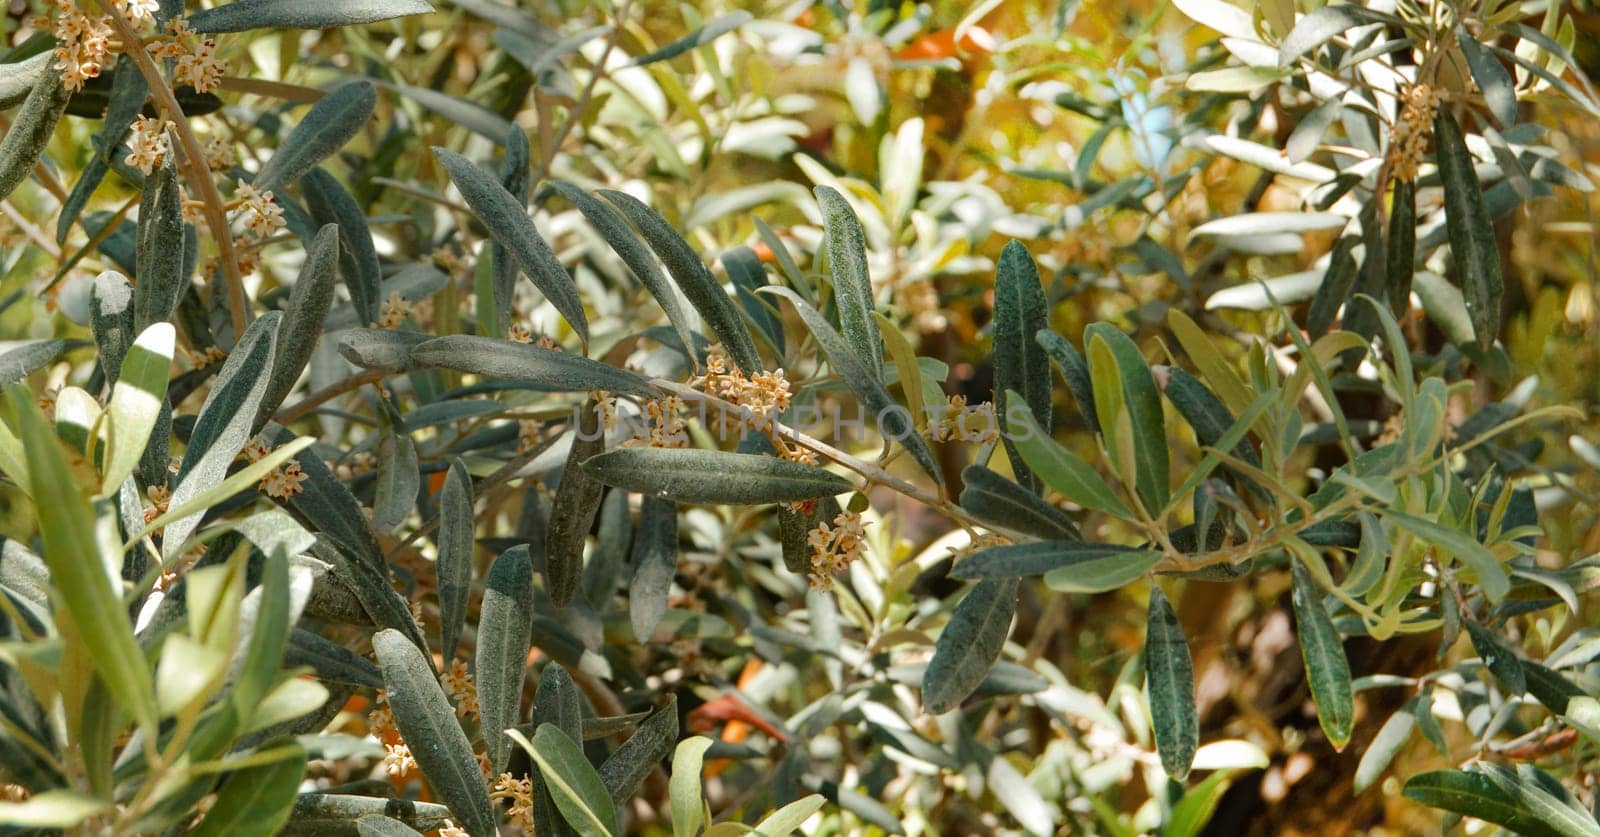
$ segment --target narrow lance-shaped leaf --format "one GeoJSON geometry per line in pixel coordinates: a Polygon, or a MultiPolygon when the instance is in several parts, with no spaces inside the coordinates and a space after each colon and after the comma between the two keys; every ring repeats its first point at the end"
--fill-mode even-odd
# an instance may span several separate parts
{"type": "Polygon", "coordinates": [[[670,500],[654,496],[645,496],[641,503],[638,525],[634,538],[632,560],[636,569],[628,592],[630,619],[635,638],[641,642],[647,642],[666,613],[672,582],[677,570],[678,542],[678,521],[676,504],[670,500]]]}
{"type": "Polygon", "coordinates": [[[138,332],[134,325],[133,287],[127,278],[113,269],[100,274],[95,278],[90,297],[90,324],[98,351],[101,368],[108,381],[115,381],[118,377],[123,359],[138,332]]]}
{"type": "Polygon", "coordinates": [[[1306,322],[1306,330],[1311,339],[1319,338],[1328,332],[1340,307],[1348,301],[1358,273],[1358,264],[1354,256],[1354,248],[1362,242],[1359,236],[1351,235],[1339,238],[1330,255],[1328,268],[1309,307],[1306,322]]]}
{"type": "Polygon", "coordinates": [[[1482,188],[1474,170],[1473,158],[1467,149],[1461,130],[1448,107],[1440,107],[1434,123],[1435,154],[1444,190],[1446,222],[1453,262],[1460,277],[1466,303],[1479,343],[1487,347],[1498,335],[1503,284],[1500,267],[1500,258],[1482,188]]]}
{"type": "Polygon", "coordinates": [[[1047,329],[1035,333],[1035,340],[1046,352],[1058,367],[1078,407],[1079,412],[1094,432],[1098,434],[1100,430],[1097,411],[1095,407],[1092,384],[1087,364],[1082,355],[1061,335],[1047,329]]]}
{"type": "Polygon", "coordinates": [[[29,175],[40,158],[71,97],[61,80],[59,71],[52,66],[41,73],[0,141],[0,199],[6,198],[29,175]]]}
{"type": "MultiPolygon", "coordinates": [[[[259,191],[276,190],[299,179],[347,143],[364,127],[376,107],[377,95],[375,86],[369,81],[360,80],[342,84],[317,101],[306,113],[255,178],[253,184],[259,191]]],[[[192,25],[208,13],[203,11],[189,18],[192,25]]],[[[266,4],[258,1],[257,6],[288,6],[284,3],[266,4]]],[[[336,4],[318,3],[324,8],[336,4]]]]}
{"type": "Polygon", "coordinates": [[[247,837],[270,837],[282,828],[292,811],[292,802],[306,771],[307,759],[305,751],[297,744],[274,750],[281,756],[264,764],[252,765],[230,773],[217,791],[215,800],[197,827],[189,833],[198,837],[210,837],[224,835],[243,835],[247,837]]]}
{"type": "Polygon", "coordinates": [[[739,10],[712,19],[700,28],[634,61],[634,66],[642,66],[670,59],[690,50],[710,43],[714,39],[753,19],[749,11],[739,10]]]}
{"type": "MultiPolygon", "coordinates": [[[[1158,388],[1150,370],[1138,348],[1128,336],[1106,323],[1094,323],[1086,331],[1089,342],[1105,346],[1114,362],[1111,369],[1102,369],[1090,364],[1093,376],[1115,374],[1119,379],[1125,408],[1129,419],[1136,489],[1147,510],[1154,514],[1166,506],[1169,496],[1169,466],[1164,413],[1158,388]]],[[[1109,423],[1104,413],[1101,418],[1102,428],[1109,423]]]]}
{"type": "Polygon", "coordinates": [[[171,365],[175,351],[175,329],[168,323],[157,323],[145,329],[125,355],[107,407],[107,416],[109,420],[107,449],[102,466],[101,494],[109,494],[117,490],[137,466],[164,407],[171,365]]]}
{"type": "Polygon", "coordinates": [[[384,676],[387,700],[400,733],[410,745],[413,756],[438,798],[449,807],[457,823],[475,837],[496,834],[495,815],[469,741],[456,719],[456,715],[423,654],[406,636],[392,629],[385,629],[375,634],[372,643],[384,676]]]}
{"type": "Polygon", "coordinates": [[[616,207],[639,231],[645,241],[667,267],[674,281],[720,342],[736,366],[747,375],[755,375],[764,369],[748,330],[733,302],[688,243],[658,212],[627,193],[613,190],[601,190],[597,193],[616,207]]]}
{"type": "Polygon", "coordinates": [[[1081,540],[1081,534],[1072,518],[1063,510],[999,474],[981,465],[974,464],[966,467],[962,473],[963,488],[959,501],[961,506],[982,521],[1045,539],[1081,540]]]}
{"type": "MultiPolygon", "coordinates": [[[[281,314],[269,311],[249,326],[226,360],[199,414],[185,452],[169,508],[181,507],[192,498],[222,482],[230,465],[249,439],[256,409],[264,392],[274,353],[275,334],[281,314]]],[[[163,561],[172,560],[180,551],[189,535],[201,520],[197,514],[170,522],[162,533],[163,561]]]]}
{"type": "Polygon", "coordinates": [[[1521,662],[1514,651],[1492,631],[1474,619],[1463,619],[1474,648],[1484,663],[1511,695],[1518,696],[1528,693],[1528,682],[1521,662]]]}
{"type": "Polygon", "coordinates": [[[428,340],[411,348],[408,354],[411,362],[423,367],[440,367],[489,377],[525,382],[551,392],[583,392],[602,390],[613,393],[646,396],[655,395],[648,380],[637,374],[604,363],[561,351],[507,340],[467,335],[449,335],[428,340]]]}
{"type": "Polygon", "coordinates": [[[1409,308],[1412,282],[1415,270],[1416,246],[1416,184],[1414,180],[1397,180],[1394,186],[1387,237],[1387,260],[1386,275],[1391,309],[1398,316],[1409,308]]]}
{"type": "Polygon", "coordinates": [[[1198,745],[1199,725],[1195,694],[1193,665],[1187,641],[1173,608],[1159,587],[1152,586],[1149,605],[1145,655],[1145,664],[1154,737],[1162,766],[1169,776],[1181,782],[1187,777],[1198,745]]]}
{"type": "Polygon", "coordinates": [[[693,346],[693,333],[679,304],[679,298],[662,271],[650,249],[641,241],[619,212],[610,205],[592,196],[575,185],[554,179],[550,185],[577,208],[657,301],[684,346],[693,346]]]}
{"type": "Polygon", "coordinates": [[[1001,437],[1008,457],[1020,483],[1037,493],[1043,488],[1039,480],[1029,469],[1012,439],[1015,433],[1007,408],[1009,392],[1019,392],[1039,426],[1052,427],[1052,382],[1048,355],[1035,336],[1048,329],[1048,310],[1042,284],[1034,261],[1022,244],[1012,240],[1002,251],[996,273],[993,334],[994,404],[1001,437]]]}
{"type": "Polygon", "coordinates": [[[334,299],[340,255],[338,225],[325,225],[320,229],[306,252],[304,261],[285,307],[285,315],[278,329],[275,354],[267,388],[258,407],[254,429],[259,430],[283,402],[309,361],[322,334],[323,325],[334,299]]]}
{"type": "Polygon", "coordinates": [[[850,345],[815,308],[791,290],[776,285],[761,289],[789,300],[827,356],[829,363],[855,394],[887,440],[900,443],[912,456],[921,468],[939,484],[943,485],[943,472],[926,441],[916,430],[912,416],[906,408],[891,400],[881,382],[881,375],[873,373],[850,345]]]}
{"type": "Polygon", "coordinates": [[[442,656],[447,661],[454,658],[460,632],[465,620],[472,579],[474,535],[473,493],[471,477],[462,461],[458,458],[451,461],[439,500],[438,573],[441,641],[442,656]]]}
{"type": "Polygon", "coordinates": [[[146,177],[141,194],[140,211],[136,232],[135,328],[140,331],[154,323],[167,321],[171,317],[187,284],[184,249],[177,244],[183,241],[182,197],[174,162],[170,160],[146,177]]]}
{"type": "MultiPolygon", "coordinates": [[[[539,725],[550,724],[563,731],[574,741],[581,739],[583,709],[582,698],[570,674],[559,664],[551,663],[542,672],[535,696],[529,729],[536,730],[539,725]]],[[[561,816],[540,772],[535,770],[533,774],[534,817],[537,833],[562,834],[575,833],[561,816]]]]}
{"type": "Polygon", "coordinates": [[[586,460],[582,470],[599,482],[638,493],[688,503],[746,505],[812,500],[849,491],[855,487],[849,480],[818,467],[764,455],[733,453],[712,450],[637,447],[619,448],[586,460]]]}
{"type": "Polygon", "coordinates": [[[692,837],[699,834],[704,821],[705,805],[702,796],[702,775],[704,754],[713,743],[712,739],[702,736],[696,736],[687,739],[677,745],[674,752],[669,785],[669,798],[674,837],[692,837]]]}
{"type": "Polygon", "coordinates": [[[1073,502],[1085,507],[1126,519],[1133,519],[1132,513],[1100,476],[1086,461],[1050,438],[1048,433],[1027,415],[1018,416],[1019,427],[1015,440],[1021,453],[1031,469],[1040,476],[1048,486],[1073,502]]]}
{"type": "Polygon", "coordinates": [[[415,508],[421,481],[416,446],[406,430],[403,417],[387,398],[379,398],[379,438],[376,451],[378,459],[372,518],[374,526],[380,531],[394,531],[415,508]]]}
{"type": "Polygon", "coordinates": [[[406,16],[432,12],[433,8],[423,0],[340,0],[336,3],[325,0],[235,0],[231,3],[197,11],[187,19],[195,31],[205,33],[236,32],[257,29],[295,28],[300,29],[327,29],[366,24],[406,16]]]}
{"type": "Polygon", "coordinates": [[[302,193],[314,222],[321,226],[335,223],[339,232],[339,256],[340,272],[357,315],[358,324],[372,324],[378,322],[380,305],[381,267],[365,214],[356,200],[333,175],[320,168],[313,168],[299,178],[302,193]]]}
{"type": "Polygon", "coordinates": [[[42,557],[49,568],[53,589],[68,612],[56,619],[70,618],[98,673],[123,709],[135,718],[147,734],[155,734],[157,717],[152,679],[121,602],[119,591],[114,589],[93,534],[95,526],[94,513],[79,490],[61,448],[30,392],[19,385],[8,388],[7,397],[18,424],[30,478],[30,488],[43,543],[42,557]]]}
{"type": "Polygon", "coordinates": [[[970,579],[1025,576],[1047,574],[1047,582],[1052,589],[1067,592],[1102,592],[1119,588],[1143,576],[1162,559],[1162,552],[1111,544],[1091,544],[1073,540],[1056,540],[998,546],[980,550],[956,562],[951,573],[953,577],[970,579]]]}
{"type": "MultiPolygon", "coordinates": [[[[582,407],[574,427],[574,435],[552,506],[549,528],[545,542],[545,585],[552,602],[559,608],[569,605],[580,588],[584,544],[599,509],[604,481],[581,466],[604,450],[604,428],[601,421],[599,404],[591,397],[582,407]]],[[[649,447],[631,450],[657,450],[649,447]]]]}
{"type": "Polygon", "coordinates": [[[864,363],[876,382],[883,382],[882,358],[883,350],[882,339],[873,321],[874,299],[865,250],[865,236],[858,218],[844,197],[836,189],[823,185],[814,190],[824,218],[828,263],[835,290],[835,300],[838,307],[841,332],[856,356],[864,363]]]}
{"type": "MultiPolygon", "coordinates": [[[[518,266],[504,246],[497,241],[491,241],[489,269],[490,292],[494,305],[493,331],[485,325],[480,325],[480,331],[488,332],[497,337],[505,337],[510,321],[518,266]]],[[[530,189],[531,169],[531,148],[526,134],[520,126],[513,125],[506,133],[505,155],[499,177],[502,187],[521,205],[526,206],[530,189]]]]}
{"type": "Polygon", "coordinates": [[[1417,703],[1413,700],[1395,711],[1385,722],[1368,744],[1355,771],[1353,785],[1356,793],[1362,793],[1378,779],[1410,737],[1416,726],[1417,703]]]}
{"type": "Polygon", "coordinates": [[[1514,80],[1497,57],[1464,28],[1457,30],[1457,41],[1466,60],[1470,71],[1492,115],[1502,128],[1509,128],[1516,122],[1517,106],[1514,80]]]}
{"type": "Polygon", "coordinates": [[[1437,808],[1503,826],[1518,834],[1539,835],[1556,835],[1561,833],[1542,821],[1515,796],[1503,790],[1482,773],[1456,770],[1440,770],[1414,775],[1407,780],[1402,792],[1406,798],[1437,808]]]}
{"type": "Polygon", "coordinates": [[[435,146],[434,153],[473,212],[489,231],[494,240],[504,247],[519,267],[562,315],[584,343],[588,343],[588,324],[575,283],[535,226],[521,202],[507,191],[501,183],[463,156],[435,146]]]}
{"type": "Polygon", "coordinates": [[[942,714],[955,708],[983,682],[1003,648],[1015,610],[1019,582],[1016,578],[997,578],[978,582],[957,605],[948,623],[941,633],[923,678],[922,695],[924,709],[933,714],[942,714]]]}
{"type": "Polygon", "coordinates": [[[1311,693],[1317,707],[1319,723],[1335,749],[1342,750],[1350,740],[1354,712],[1351,676],[1342,641],[1330,617],[1322,604],[1320,592],[1310,574],[1297,560],[1292,565],[1293,584],[1292,599],[1297,632],[1311,693]]]}
{"type": "Polygon", "coordinates": [[[676,743],[679,729],[677,702],[675,694],[640,724],[632,736],[612,753],[599,768],[598,773],[616,808],[622,810],[646,778],[672,750],[676,743]]]}
{"type": "Polygon", "coordinates": [[[555,804],[569,825],[586,837],[609,837],[620,832],[616,809],[600,778],[573,738],[552,724],[540,724],[531,742],[516,731],[510,733],[523,747],[536,764],[555,804]]]}
{"type": "Polygon", "coordinates": [[[535,607],[531,579],[533,568],[527,545],[505,550],[493,563],[485,580],[485,590],[478,623],[475,674],[479,705],[480,723],[491,767],[496,775],[504,769],[511,752],[511,742],[503,732],[516,725],[521,715],[521,699],[535,607]]]}

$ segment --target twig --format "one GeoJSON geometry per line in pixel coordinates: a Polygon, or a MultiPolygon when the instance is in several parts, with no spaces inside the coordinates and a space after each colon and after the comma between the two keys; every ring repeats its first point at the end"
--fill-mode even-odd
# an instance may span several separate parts
{"type": "Polygon", "coordinates": [[[388,373],[378,370],[368,370],[330,385],[309,395],[292,406],[279,411],[274,418],[280,425],[295,421],[308,415],[322,404],[342,394],[348,393],[368,384],[380,382],[388,373]]]}
{"type": "Polygon", "coordinates": [[[206,163],[206,156],[173,92],[135,29],[109,0],[98,0],[103,12],[108,16],[122,41],[125,53],[133,60],[146,80],[151,96],[166,115],[183,149],[182,161],[186,178],[200,194],[207,222],[218,248],[226,283],[228,304],[235,340],[244,333],[248,325],[248,302],[229,231],[230,227],[223,201],[206,163]]]}
{"type": "MultiPolygon", "coordinates": [[[[618,43],[623,24],[633,5],[632,0],[625,0],[616,13],[617,24],[608,35],[605,45],[597,61],[593,64],[591,75],[550,144],[546,148],[531,183],[535,187],[549,176],[554,159],[561,146],[570,135],[576,124],[581,121],[581,115],[591,99],[601,77],[606,75],[605,65],[618,43]]],[[[548,111],[541,107],[541,116],[548,111]]]]}

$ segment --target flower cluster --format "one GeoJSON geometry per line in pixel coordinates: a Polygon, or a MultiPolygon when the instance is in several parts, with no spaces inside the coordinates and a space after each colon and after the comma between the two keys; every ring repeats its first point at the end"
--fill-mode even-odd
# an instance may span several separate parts
{"type": "Polygon", "coordinates": [[[245,226],[253,237],[259,241],[267,239],[283,231],[286,227],[284,213],[271,190],[260,192],[250,184],[240,180],[236,183],[236,198],[245,226]]]}
{"type": "Polygon", "coordinates": [[[835,516],[831,526],[825,520],[808,533],[808,544],[812,550],[810,571],[807,578],[813,590],[824,591],[831,589],[834,575],[844,571],[860,554],[865,541],[864,524],[858,512],[844,511],[835,516]]]}
{"type": "Polygon", "coordinates": [[[384,748],[385,754],[383,765],[386,773],[393,779],[403,778],[417,766],[409,746],[403,739],[395,723],[392,711],[387,704],[385,693],[380,690],[374,707],[368,715],[369,730],[384,748]]]}
{"type": "Polygon", "coordinates": [[[531,344],[533,341],[533,333],[530,327],[522,323],[513,323],[508,330],[508,338],[514,342],[525,344],[531,344]]]}
{"type": "Polygon", "coordinates": [[[441,685],[454,701],[458,712],[463,717],[472,717],[478,714],[478,698],[475,683],[462,660],[453,660],[449,669],[439,676],[441,685]]]}
{"type": "Polygon", "coordinates": [[[112,63],[116,54],[112,21],[109,16],[91,16],[84,14],[72,0],[57,0],[53,31],[57,44],[54,51],[55,67],[62,71],[62,81],[67,90],[74,92],[81,90],[87,80],[98,77],[102,71],[112,63]]]}
{"type": "Polygon", "coordinates": [[[495,779],[489,797],[494,800],[509,800],[510,804],[505,813],[508,820],[521,826],[525,834],[533,834],[532,780],[525,775],[517,777],[508,772],[503,772],[495,779]]]}
{"type": "Polygon", "coordinates": [[[1401,181],[1415,181],[1423,161],[1439,99],[1436,91],[1429,85],[1420,83],[1410,87],[1405,96],[1402,110],[1396,123],[1390,149],[1390,156],[1394,177],[1401,181]]]}
{"type": "MultiPolygon", "coordinates": [[[[297,460],[291,459],[267,474],[258,484],[258,489],[270,497],[284,499],[303,492],[301,484],[307,477],[297,460]]],[[[251,463],[259,461],[270,453],[270,449],[265,442],[257,438],[246,444],[240,454],[251,463]]]]}
{"type": "Polygon", "coordinates": [[[689,446],[689,437],[681,414],[685,404],[681,398],[670,395],[664,398],[648,400],[643,403],[643,411],[648,423],[648,431],[637,437],[652,447],[681,448],[689,446]]]}
{"type": "Polygon", "coordinates": [[[992,403],[984,402],[974,407],[968,407],[966,397],[962,395],[949,396],[949,401],[944,414],[940,421],[930,427],[930,433],[934,441],[960,441],[978,443],[993,442],[998,436],[998,421],[992,403]]]}
{"type": "Polygon", "coordinates": [[[216,45],[214,39],[198,37],[180,17],[169,22],[165,34],[150,46],[152,56],[174,59],[173,85],[189,85],[202,94],[217,89],[227,66],[215,57],[216,45]]]}
{"type": "Polygon", "coordinates": [[[146,526],[168,510],[170,501],[170,492],[165,485],[152,485],[147,487],[146,493],[151,505],[143,510],[143,519],[146,526]]]}
{"type": "Polygon", "coordinates": [[[706,361],[706,373],[694,382],[708,392],[744,409],[743,419],[747,427],[759,429],[768,427],[778,415],[788,409],[791,401],[790,386],[782,368],[748,377],[740,370],[729,365],[729,360],[721,344],[714,344],[708,353],[706,361]]]}
{"type": "Polygon", "coordinates": [[[171,126],[171,121],[141,115],[132,126],[127,141],[131,152],[125,157],[125,163],[148,175],[163,165],[172,154],[172,145],[168,130],[171,126]]]}
{"type": "Polygon", "coordinates": [[[398,328],[412,312],[412,304],[403,297],[399,292],[395,291],[383,302],[380,313],[380,318],[377,324],[379,328],[386,329],[398,328]]]}

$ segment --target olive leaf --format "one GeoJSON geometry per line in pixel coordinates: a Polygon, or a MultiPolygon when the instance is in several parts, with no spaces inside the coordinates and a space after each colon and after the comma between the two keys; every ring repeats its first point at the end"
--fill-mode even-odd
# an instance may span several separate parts
{"type": "MultiPolygon", "coordinates": [[[[303,117],[256,176],[252,185],[261,191],[275,190],[294,182],[313,170],[323,160],[335,153],[360,132],[372,115],[377,103],[376,88],[370,81],[358,80],[342,84],[318,100],[303,117]]],[[[207,15],[249,4],[260,10],[275,8],[281,12],[303,0],[276,2],[237,0],[228,6],[198,12],[187,19],[197,31],[208,31],[200,28],[207,15]]],[[[324,2],[305,2],[305,6],[327,9],[336,5],[324,2]]],[[[239,31],[235,29],[217,29],[212,31],[239,31]]]]}
{"type": "Polygon", "coordinates": [[[667,610],[671,586],[677,571],[678,545],[678,509],[672,500],[647,495],[641,501],[639,518],[632,549],[632,560],[635,570],[628,591],[630,621],[635,638],[641,642],[648,642],[667,610]]]}
{"type": "Polygon", "coordinates": [[[171,317],[188,285],[184,249],[173,244],[184,240],[184,223],[182,217],[182,195],[173,160],[169,159],[145,178],[141,193],[139,218],[136,229],[136,278],[134,308],[136,330],[142,330],[154,323],[167,321],[171,317]]]}
{"type": "Polygon", "coordinates": [[[1066,512],[1012,481],[981,465],[974,464],[966,467],[962,473],[963,488],[959,502],[962,507],[984,522],[1047,539],[1081,540],[1081,535],[1074,521],[1066,512]]]}
{"type": "Polygon", "coordinates": [[[582,407],[573,431],[574,435],[551,510],[551,522],[545,541],[545,586],[553,604],[559,608],[567,607],[578,594],[582,578],[583,547],[598,512],[605,480],[598,478],[582,465],[604,450],[604,432],[599,403],[591,397],[582,407]]]}
{"type": "Polygon", "coordinates": [[[1013,240],[1002,251],[996,273],[993,334],[994,407],[1002,441],[1018,482],[1036,493],[1043,489],[1038,477],[1031,472],[1012,439],[1015,433],[1007,407],[1010,392],[1019,393],[1037,423],[1046,429],[1052,425],[1052,382],[1048,355],[1035,336],[1048,328],[1048,309],[1037,267],[1024,246],[1013,240]]]}
{"type": "Polygon", "coordinates": [[[197,11],[187,18],[194,31],[205,33],[237,32],[255,29],[295,28],[300,29],[325,29],[365,24],[411,15],[431,13],[433,9],[425,0],[340,0],[334,3],[327,0],[235,0],[231,3],[197,11]]]}
{"type": "Polygon", "coordinates": [[[365,214],[356,200],[333,175],[322,169],[313,167],[299,176],[299,183],[313,220],[320,228],[334,223],[339,231],[339,271],[349,294],[360,324],[374,324],[380,319],[381,267],[365,214]]]}
{"type": "Polygon", "coordinates": [[[639,231],[645,241],[668,269],[675,283],[721,343],[736,366],[748,376],[762,372],[763,367],[747,327],[728,295],[689,245],[658,212],[627,193],[613,190],[601,190],[597,193],[617,208],[639,231]]]}
{"type": "Polygon", "coordinates": [[[537,229],[522,203],[497,180],[465,157],[443,148],[435,147],[433,152],[475,215],[485,226],[494,240],[504,247],[521,270],[557,309],[584,342],[588,343],[588,323],[574,282],[537,229]]]}
{"type": "Polygon", "coordinates": [[[466,335],[451,335],[427,340],[411,348],[408,353],[411,362],[423,367],[440,367],[484,376],[528,383],[550,392],[583,392],[602,390],[613,393],[652,396],[654,391],[647,380],[638,374],[610,365],[559,350],[492,338],[466,335]]]}
{"type": "Polygon", "coordinates": [[[288,299],[276,337],[276,348],[267,388],[258,407],[254,429],[260,429],[282,403],[309,362],[323,332],[323,323],[331,307],[337,282],[340,253],[338,226],[326,225],[319,230],[306,252],[303,264],[288,299]]]}
{"type": "Polygon", "coordinates": [[[458,458],[451,461],[439,499],[438,570],[438,589],[440,611],[441,653],[446,661],[454,658],[460,632],[466,617],[472,578],[475,519],[472,481],[464,463],[458,458]]]}
{"type": "Polygon", "coordinates": [[[642,242],[619,212],[609,204],[590,195],[575,185],[559,180],[552,180],[550,185],[577,208],[657,301],[684,346],[693,345],[693,332],[679,304],[678,296],[662,271],[650,249],[642,242]]]}
{"type": "Polygon", "coordinates": [[[1196,705],[1193,665],[1187,641],[1170,602],[1158,587],[1152,586],[1149,604],[1145,654],[1145,665],[1154,738],[1162,766],[1173,779],[1183,781],[1188,775],[1199,742],[1199,723],[1196,705]]]}
{"type": "Polygon", "coordinates": [[[22,181],[30,175],[41,156],[71,97],[61,79],[61,72],[52,64],[39,74],[0,142],[0,200],[8,197],[22,181]]]}
{"type": "Polygon", "coordinates": [[[764,455],[733,453],[711,450],[637,447],[619,448],[584,460],[581,470],[602,483],[642,494],[685,503],[747,505],[812,500],[849,491],[854,487],[849,480],[818,467],[764,455]]]}
{"type": "Polygon", "coordinates": [[[1503,284],[1500,266],[1500,258],[1482,188],[1475,173],[1473,159],[1466,146],[1461,130],[1448,107],[1440,107],[1434,125],[1435,155],[1444,191],[1446,223],[1453,262],[1460,277],[1466,303],[1480,346],[1488,347],[1498,335],[1503,284]]]}
{"type": "Polygon", "coordinates": [[[511,753],[511,742],[503,733],[518,723],[535,606],[531,579],[533,567],[528,548],[524,545],[508,549],[495,559],[484,581],[485,588],[477,630],[477,645],[474,669],[478,694],[480,724],[492,770],[497,774],[504,770],[511,753]]]}
{"type": "Polygon", "coordinates": [[[1293,585],[1292,598],[1296,629],[1312,696],[1317,706],[1319,723],[1335,749],[1342,750],[1350,739],[1354,718],[1353,692],[1349,667],[1341,639],[1321,600],[1320,592],[1310,574],[1298,560],[1292,564],[1293,585]]]}
{"type": "Polygon", "coordinates": [[[874,299],[865,250],[865,236],[856,214],[842,195],[830,186],[818,185],[814,191],[822,211],[825,228],[825,247],[839,313],[840,331],[856,358],[863,363],[872,376],[872,381],[881,386],[883,382],[882,360],[884,351],[882,339],[872,317],[874,299]]]}
{"type": "Polygon", "coordinates": [[[931,714],[942,714],[953,709],[974,692],[988,674],[1004,645],[1016,607],[1018,584],[1017,578],[996,578],[982,581],[973,586],[957,606],[937,641],[934,653],[923,676],[922,695],[924,708],[931,714]]]}
{"type": "Polygon", "coordinates": [[[616,749],[599,767],[598,774],[616,808],[622,810],[646,778],[672,750],[677,741],[679,727],[676,695],[670,695],[666,703],[656,709],[621,746],[616,749]]]}
{"type": "MultiPolygon", "coordinates": [[[[184,454],[169,507],[175,509],[223,481],[231,464],[249,440],[256,411],[266,388],[268,375],[274,356],[275,336],[281,313],[269,312],[252,323],[229,354],[200,410],[184,454]]],[[[196,514],[169,522],[162,533],[162,561],[172,561],[185,546],[185,542],[200,522],[200,515],[196,514]]]]}
{"type": "Polygon", "coordinates": [[[457,823],[472,835],[491,835],[496,833],[496,819],[478,764],[466,735],[457,721],[455,712],[422,652],[410,639],[394,629],[383,629],[371,640],[385,680],[387,700],[400,733],[410,745],[413,757],[435,793],[449,808],[457,823]]]}
{"type": "Polygon", "coordinates": [[[1056,540],[991,547],[979,550],[956,562],[951,573],[953,577],[972,579],[1048,574],[1047,582],[1052,589],[1071,592],[1101,592],[1119,588],[1141,577],[1164,557],[1157,551],[1111,544],[1093,544],[1075,540],[1056,540]]]}

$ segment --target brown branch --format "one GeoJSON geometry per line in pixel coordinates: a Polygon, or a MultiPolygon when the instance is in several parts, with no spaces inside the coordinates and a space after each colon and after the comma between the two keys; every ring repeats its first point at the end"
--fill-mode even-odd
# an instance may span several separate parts
{"type": "Polygon", "coordinates": [[[146,80],[151,96],[170,122],[184,152],[181,160],[186,178],[199,193],[204,205],[206,220],[218,248],[226,283],[228,305],[235,339],[239,338],[248,326],[248,302],[234,249],[225,207],[206,162],[206,156],[171,88],[134,28],[109,0],[99,0],[99,4],[112,23],[123,43],[125,52],[134,62],[146,80]]]}

